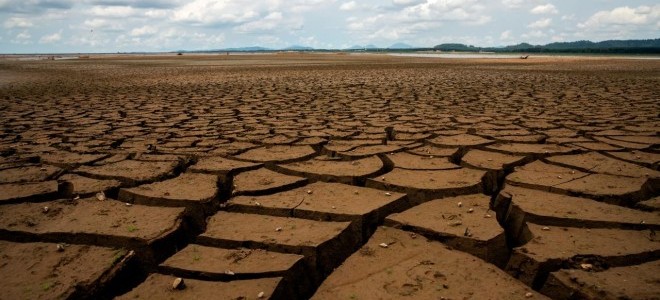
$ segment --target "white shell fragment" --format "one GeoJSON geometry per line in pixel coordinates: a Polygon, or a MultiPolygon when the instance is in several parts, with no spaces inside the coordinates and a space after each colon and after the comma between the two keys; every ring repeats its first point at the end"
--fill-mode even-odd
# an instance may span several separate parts
{"type": "Polygon", "coordinates": [[[385,195],[389,196],[393,195],[389,192],[386,192],[385,195]]]}
{"type": "Polygon", "coordinates": [[[228,275],[232,276],[236,274],[234,272],[230,270],[226,270],[224,273],[227,275],[228,275]]]}
{"type": "Polygon", "coordinates": [[[172,289],[177,290],[182,290],[186,287],[185,286],[184,282],[182,278],[178,277],[179,278],[175,278],[172,284],[172,289]]]}
{"type": "Polygon", "coordinates": [[[125,202],[125,206],[129,207],[133,205],[132,204],[127,202],[126,204],[125,202]]]}
{"type": "Polygon", "coordinates": [[[550,229],[549,227],[543,227],[542,230],[547,231],[551,230],[550,229]]]}
{"type": "Polygon", "coordinates": [[[389,245],[386,243],[380,243],[379,246],[383,248],[387,248],[389,245]]]}
{"type": "Polygon", "coordinates": [[[256,296],[259,298],[263,298],[265,294],[263,291],[261,292],[256,296]]]}
{"type": "Polygon", "coordinates": [[[105,196],[104,192],[100,191],[102,192],[97,193],[95,196],[97,200],[102,201],[106,200],[106,196],[105,196]]]}
{"type": "Polygon", "coordinates": [[[593,265],[592,264],[584,263],[582,264],[580,264],[581,269],[586,270],[584,271],[589,271],[593,269],[593,265]]]}

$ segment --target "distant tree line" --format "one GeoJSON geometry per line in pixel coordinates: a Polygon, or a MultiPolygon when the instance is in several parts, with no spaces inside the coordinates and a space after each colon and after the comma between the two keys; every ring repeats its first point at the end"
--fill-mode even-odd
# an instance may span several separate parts
{"type": "Polygon", "coordinates": [[[447,51],[474,52],[494,52],[509,53],[513,52],[540,53],[599,53],[608,54],[606,53],[616,54],[620,53],[627,54],[660,54],[660,39],[651,39],[647,40],[611,40],[599,42],[584,41],[566,42],[557,42],[544,45],[533,45],[525,43],[503,47],[477,47],[470,45],[451,43],[437,45],[433,47],[434,50],[447,51]]]}

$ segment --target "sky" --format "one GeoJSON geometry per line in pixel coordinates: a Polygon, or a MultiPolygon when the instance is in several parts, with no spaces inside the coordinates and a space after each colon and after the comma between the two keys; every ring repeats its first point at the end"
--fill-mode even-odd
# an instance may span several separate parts
{"type": "Polygon", "coordinates": [[[660,38],[660,5],[657,0],[384,0],[186,0],[0,0],[0,53],[75,53],[196,50],[203,50],[250,46],[260,46],[279,49],[294,45],[331,49],[343,49],[358,45],[371,45],[387,47],[396,43],[404,43],[419,47],[429,47],[443,43],[461,43],[478,46],[502,46],[520,43],[543,44],[559,41],[660,38]]]}

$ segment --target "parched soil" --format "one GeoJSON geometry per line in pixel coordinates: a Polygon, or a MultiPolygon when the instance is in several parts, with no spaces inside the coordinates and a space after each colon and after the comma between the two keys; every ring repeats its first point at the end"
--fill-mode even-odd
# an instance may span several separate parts
{"type": "Polygon", "coordinates": [[[660,293],[658,270],[660,258],[660,168],[660,61],[609,58],[449,59],[311,53],[307,54],[227,55],[92,56],[88,59],[57,61],[0,61],[3,82],[0,86],[0,274],[3,299],[213,299],[655,299],[660,293]]]}

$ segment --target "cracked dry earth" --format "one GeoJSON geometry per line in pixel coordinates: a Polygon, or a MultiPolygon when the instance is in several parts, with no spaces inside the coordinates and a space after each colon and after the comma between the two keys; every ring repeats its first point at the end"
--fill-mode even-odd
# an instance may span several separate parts
{"type": "Polygon", "coordinates": [[[660,293],[660,191],[660,118],[660,61],[582,58],[534,58],[527,60],[444,60],[362,55],[286,55],[112,57],[59,61],[0,61],[4,78],[0,85],[0,266],[2,299],[120,298],[129,299],[656,299],[660,293]],[[186,288],[173,290],[173,281],[180,276],[186,288]]]}

